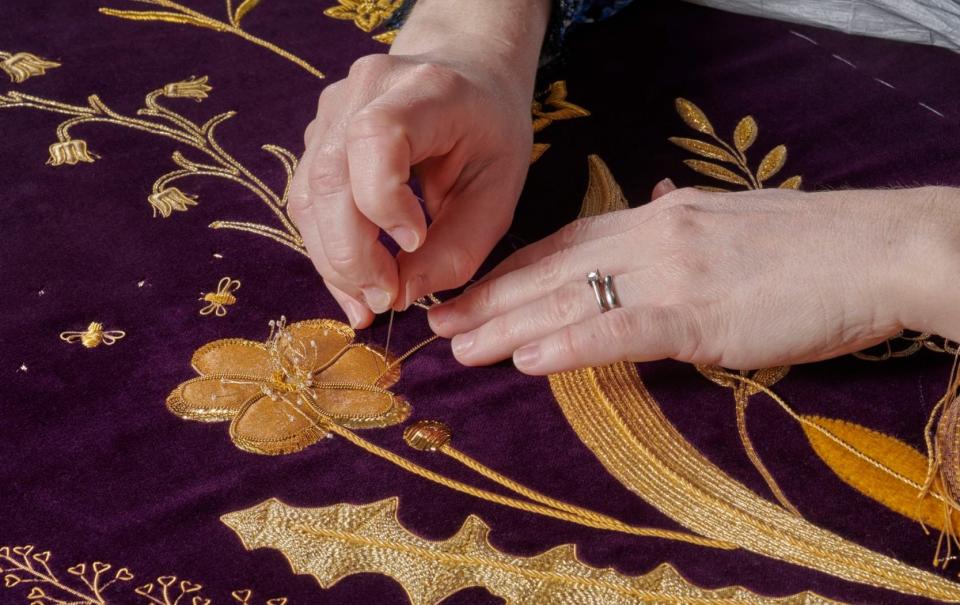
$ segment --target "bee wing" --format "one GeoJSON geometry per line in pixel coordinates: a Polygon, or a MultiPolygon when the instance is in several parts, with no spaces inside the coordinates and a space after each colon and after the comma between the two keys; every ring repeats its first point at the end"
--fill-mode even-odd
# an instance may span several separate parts
{"type": "Polygon", "coordinates": [[[83,336],[84,332],[69,331],[65,331],[60,334],[60,339],[68,343],[74,343],[79,341],[83,336]]]}
{"type": "Polygon", "coordinates": [[[106,331],[101,334],[102,341],[108,346],[114,344],[118,340],[123,338],[126,334],[122,331],[106,331]]]}
{"type": "Polygon", "coordinates": [[[217,305],[213,302],[208,302],[210,303],[200,310],[200,315],[204,316],[208,315],[214,311],[217,305]]]}

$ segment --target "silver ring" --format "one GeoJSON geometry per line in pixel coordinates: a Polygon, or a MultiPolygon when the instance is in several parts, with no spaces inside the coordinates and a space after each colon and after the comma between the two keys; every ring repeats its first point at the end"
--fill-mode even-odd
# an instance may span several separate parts
{"type": "Polygon", "coordinates": [[[602,313],[603,313],[620,306],[619,301],[613,286],[613,279],[611,275],[603,276],[598,269],[587,274],[586,278],[594,293],[598,305],[602,313]]]}

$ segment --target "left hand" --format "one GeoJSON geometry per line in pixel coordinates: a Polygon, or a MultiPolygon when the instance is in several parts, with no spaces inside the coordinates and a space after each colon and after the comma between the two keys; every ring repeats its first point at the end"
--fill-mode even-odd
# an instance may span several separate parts
{"type": "Polygon", "coordinates": [[[430,325],[440,336],[451,337],[455,357],[466,365],[485,365],[511,356],[520,371],[539,375],[624,360],[644,361],[664,358],[743,369],[816,361],[876,345],[905,327],[953,337],[960,335],[956,312],[946,309],[943,284],[953,284],[960,268],[955,249],[959,229],[944,188],[813,193],[779,190],[719,194],[690,189],[676,190],[662,183],[654,193],[654,201],[641,207],[577,221],[554,234],[515,253],[458,298],[429,310],[430,325]],[[585,276],[593,269],[612,276],[621,307],[602,314],[585,276]]]}

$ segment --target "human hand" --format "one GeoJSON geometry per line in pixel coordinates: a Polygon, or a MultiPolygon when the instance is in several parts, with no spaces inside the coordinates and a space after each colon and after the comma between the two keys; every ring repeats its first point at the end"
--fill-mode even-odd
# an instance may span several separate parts
{"type": "MultiPolygon", "coordinates": [[[[292,183],[288,207],[314,264],[354,327],[367,327],[376,313],[404,308],[425,294],[464,285],[507,229],[528,168],[532,138],[530,110],[538,40],[511,45],[459,32],[427,35],[412,22],[405,26],[389,55],[370,55],[355,62],[347,78],[329,86],[321,94],[316,117],[305,133],[306,149],[292,183]],[[425,210],[432,220],[429,228],[419,201],[407,183],[413,169],[422,189],[425,210]],[[404,250],[396,259],[378,239],[382,228],[404,250]],[[422,39],[438,40],[453,33],[451,41],[431,43],[428,51],[422,50],[422,39]]],[[[504,0],[481,7],[489,12],[504,0]]],[[[537,28],[527,28],[524,34],[536,36],[537,28]]]]}
{"type": "Polygon", "coordinates": [[[744,369],[813,361],[859,350],[883,341],[905,327],[957,337],[960,333],[956,312],[945,306],[944,285],[956,282],[958,220],[952,219],[955,191],[939,188],[892,191],[846,191],[819,193],[772,190],[727,194],[710,193],[660,184],[652,202],[642,207],[577,221],[553,235],[518,251],[459,297],[429,311],[430,326],[441,336],[451,337],[454,354],[464,365],[484,365],[511,356],[520,371],[537,375],[625,360],[642,361],[665,358],[744,369]],[[621,307],[602,314],[584,275],[596,268],[612,276],[621,307]]]}

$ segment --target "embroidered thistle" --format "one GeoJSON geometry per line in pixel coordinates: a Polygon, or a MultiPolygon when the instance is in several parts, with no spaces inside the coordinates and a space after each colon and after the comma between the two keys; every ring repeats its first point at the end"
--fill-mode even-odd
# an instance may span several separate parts
{"type": "Polygon", "coordinates": [[[194,77],[188,80],[173,83],[165,85],[163,89],[163,95],[172,98],[189,98],[199,102],[206,98],[213,87],[207,84],[208,79],[207,75],[199,78],[194,77]]]}
{"type": "Polygon", "coordinates": [[[323,12],[327,16],[343,20],[352,20],[362,30],[369,33],[389,19],[402,3],[402,0],[339,0],[339,5],[328,8],[323,12]]]}
{"type": "Polygon", "coordinates": [[[59,166],[64,164],[75,165],[80,162],[90,163],[94,162],[97,156],[88,150],[87,143],[83,140],[75,139],[77,140],[67,140],[52,144],[49,148],[49,153],[50,157],[46,163],[52,166],[59,166]]]}
{"type": "Polygon", "coordinates": [[[187,195],[181,191],[176,187],[169,187],[148,196],[148,201],[152,207],[154,218],[158,213],[164,218],[170,217],[174,211],[185,212],[191,206],[197,206],[196,196],[187,195]]]}
{"type": "Polygon", "coordinates": [[[44,75],[47,69],[59,67],[60,63],[55,62],[43,59],[35,55],[25,52],[21,52],[13,54],[0,52],[0,67],[10,78],[13,83],[21,83],[32,77],[44,75]]]}

